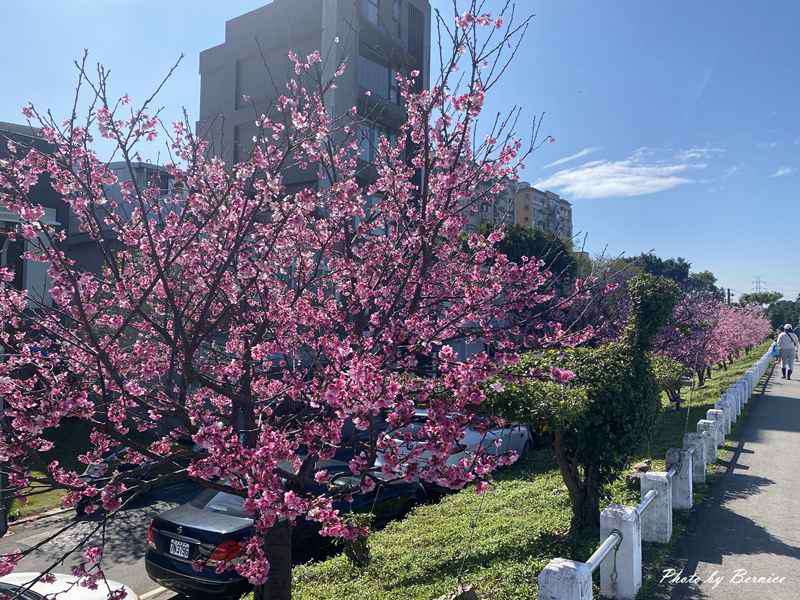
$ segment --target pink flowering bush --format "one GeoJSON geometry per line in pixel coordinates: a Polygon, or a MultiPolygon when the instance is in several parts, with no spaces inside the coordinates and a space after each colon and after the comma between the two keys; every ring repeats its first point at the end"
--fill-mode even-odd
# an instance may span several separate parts
{"type": "MultiPolygon", "coordinates": [[[[11,286],[11,272],[0,269],[0,337],[6,357],[0,364],[0,387],[11,429],[0,445],[0,457],[19,491],[32,482],[31,456],[53,448],[47,434],[70,419],[85,422],[93,429],[83,463],[96,462],[109,451],[123,449],[129,462],[149,460],[215,488],[243,496],[256,532],[232,567],[256,585],[270,581],[270,565],[261,540],[278,524],[302,518],[319,523],[322,535],[353,539],[366,533],[332,507],[338,495],[368,490],[384,479],[417,477],[453,488],[486,481],[495,467],[510,460],[487,453],[455,465],[446,463],[471,416],[485,399],[484,383],[527,348],[574,343],[551,310],[554,278],[535,259],[516,264],[496,249],[502,233],[464,234],[469,218],[513,179],[525,152],[513,133],[500,128],[484,138],[472,138],[473,125],[498,74],[491,66],[517,30],[505,30],[500,44],[482,42],[503,23],[484,15],[460,18],[452,33],[453,60],[432,89],[413,93],[415,73],[398,79],[408,117],[393,144],[381,138],[375,159],[376,179],[366,183],[358,157],[359,113],[332,116],[323,99],[347,66],[324,81],[318,53],[292,60],[295,74],[271,112],[255,118],[258,132],[248,158],[233,166],[209,155],[207,143],[181,122],[164,131],[149,101],[135,108],[127,96],[115,100],[107,95],[107,72],[100,67],[96,79],[80,70],[80,84],[94,95],[83,122],[75,114],[59,123],[30,105],[23,112],[38,124],[54,152],[9,147],[11,157],[0,166],[0,203],[22,217],[16,233],[32,245],[25,258],[48,263],[51,302],[40,302],[11,286]],[[164,197],[157,187],[132,180],[120,182],[92,148],[96,134],[114,142],[116,158],[131,164],[142,146],[166,139],[176,191],[164,197]],[[43,211],[30,191],[43,176],[63,198],[104,261],[100,273],[84,272],[66,252],[64,230],[40,222],[43,211]],[[355,489],[318,493],[318,485],[331,479],[317,463],[334,455],[350,425],[368,434],[348,466],[359,482],[355,489]],[[412,453],[398,453],[398,441],[378,428],[381,417],[394,429],[408,423],[419,405],[430,410],[412,453]],[[316,173],[320,184],[290,189],[284,177],[290,168],[316,173]],[[177,441],[188,436],[205,451],[184,463],[177,441]],[[486,350],[469,357],[457,354],[453,347],[460,341],[482,341],[486,350]],[[379,452],[389,457],[380,474],[372,467],[379,452]],[[423,363],[435,365],[434,376],[419,376],[423,363]],[[120,200],[107,194],[112,185],[120,186],[120,200]]],[[[87,499],[112,517],[139,483],[117,472],[101,493],[54,460],[45,482],[68,491],[66,505],[87,499]]],[[[576,374],[555,368],[552,379],[567,384],[576,374]]],[[[103,552],[86,553],[86,565],[97,566],[103,552]]],[[[17,555],[0,560],[4,573],[13,568],[17,555]]],[[[561,299],[557,311],[565,310],[571,299],[561,299]]]]}

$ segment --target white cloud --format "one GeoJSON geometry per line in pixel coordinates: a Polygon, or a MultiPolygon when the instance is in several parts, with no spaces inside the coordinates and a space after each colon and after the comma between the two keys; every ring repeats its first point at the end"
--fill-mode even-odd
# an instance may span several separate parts
{"type": "MultiPolygon", "coordinates": [[[[657,151],[649,148],[640,148],[625,159],[616,161],[606,160],[591,161],[575,167],[561,170],[546,178],[535,183],[535,187],[542,189],[556,189],[570,197],[592,199],[612,197],[630,197],[660,192],[695,182],[689,175],[689,171],[706,168],[706,164],[693,162],[687,158],[681,161],[671,160],[656,160],[657,151]]],[[[678,154],[688,156],[687,151],[678,154]]]]}
{"type": "Polygon", "coordinates": [[[590,148],[585,148],[574,154],[561,158],[546,165],[542,168],[550,168],[584,157],[601,149],[597,147],[588,147],[590,148]]]}
{"type": "Polygon", "coordinates": [[[788,167],[784,166],[777,169],[770,177],[772,178],[788,176],[795,174],[798,170],[794,167],[788,167]]]}
{"type": "Polygon", "coordinates": [[[725,152],[725,148],[713,147],[695,147],[683,150],[676,153],[675,158],[681,161],[689,161],[708,158],[725,152]]]}

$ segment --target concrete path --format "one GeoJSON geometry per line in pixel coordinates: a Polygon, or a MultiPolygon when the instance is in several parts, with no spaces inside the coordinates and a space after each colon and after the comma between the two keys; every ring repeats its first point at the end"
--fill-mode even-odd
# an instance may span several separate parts
{"type": "Polygon", "coordinates": [[[799,380],[786,381],[781,378],[780,367],[776,368],[763,395],[755,394],[747,407],[748,411],[734,440],[729,439],[726,446],[734,451],[726,473],[712,488],[712,497],[697,508],[691,520],[689,533],[678,542],[674,555],[679,561],[675,569],[683,569],[669,580],[671,600],[701,599],[722,600],[800,600],[800,364],[796,364],[793,375],[799,380]]]}

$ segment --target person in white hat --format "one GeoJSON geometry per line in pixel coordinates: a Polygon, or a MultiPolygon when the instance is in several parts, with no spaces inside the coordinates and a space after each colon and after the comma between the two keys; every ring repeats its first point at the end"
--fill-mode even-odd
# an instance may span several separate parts
{"type": "Polygon", "coordinates": [[[782,364],[782,378],[790,380],[793,369],[793,364],[797,350],[798,340],[793,332],[791,324],[785,324],[782,331],[777,338],[776,344],[780,353],[782,364]]]}

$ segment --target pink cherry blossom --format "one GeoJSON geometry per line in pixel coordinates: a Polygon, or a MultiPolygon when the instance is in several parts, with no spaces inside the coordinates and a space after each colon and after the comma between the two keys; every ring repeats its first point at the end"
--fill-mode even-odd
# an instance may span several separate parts
{"type": "MultiPolygon", "coordinates": [[[[263,583],[271,571],[262,536],[279,523],[301,519],[318,522],[321,534],[355,540],[367,531],[348,522],[334,505],[386,481],[419,479],[457,490],[472,482],[483,493],[496,468],[516,461],[516,455],[481,451],[454,464],[450,459],[499,371],[526,350],[580,343],[592,332],[570,331],[561,321],[567,309],[587,292],[580,281],[574,295],[554,302],[559,284],[539,259],[516,264],[497,249],[502,233],[467,233],[471,217],[515,179],[526,152],[512,131],[473,140],[474,122],[483,113],[487,87],[478,68],[447,72],[428,90],[416,91],[415,74],[398,80],[407,120],[391,138],[377,140],[373,179],[365,183],[355,133],[365,124],[357,109],[333,117],[325,93],[345,73],[342,67],[321,84],[320,53],[312,52],[304,59],[289,53],[294,75],[267,114],[256,117],[260,131],[239,163],[231,165],[211,156],[209,143],[178,122],[170,130],[171,139],[156,135],[162,125],[150,104],[118,110],[129,98],[96,97],[86,121],[41,122],[43,136],[55,146],[53,153],[17,152],[0,166],[0,204],[21,216],[16,234],[31,240],[31,257],[47,262],[51,302],[43,304],[13,288],[10,270],[0,269],[1,387],[11,434],[0,442],[0,456],[16,489],[29,486],[42,451],[51,447],[45,432],[79,421],[91,431],[82,463],[95,464],[110,452],[123,452],[130,465],[153,461],[169,472],[180,469],[201,484],[242,496],[255,529],[232,568],[255,584],[263,583]],[[169,194],[131,179],[120,184],[92,148],[94,126],[124,162],[161,140],[175,161],[166,167],[180,188],[169,194]],[[86,272],[68,255],[63,232],[41,221],[42,209],[33,188],[44,177],[69,206],[77,229],[105,261],[97,272],[86,272]],[[331,483],[324,463],[353,442],[348,435],[361,440],[347,464],[355,484],[344,490],[331,483]],[[324,185],[295,186],[289,176],[297,170],[318,174],[324,185]],[[428,419],[418,431],[404,430],[420,407],[427,409],[428,419]],[[187,459],[178,439],[189,438],[204,450],[187,459]],[[106,195],[108,185],[118,185],[119,199],[106,195]]],[[[86,483],[78,473],[53,460],[45,476],[50,485],[64,490],[66,506],[88,498],[90,506],[112,514],[141,482],[112,467],[102,491],[86,483]]],[[[462,15],[454,59],[471,61],[482,41],[470,28],[496,25],[489,15],[462,15]]],[[[76,572],[87,585],[95,585],[102,549],[88,549],[76,572]]],[[[552,378],[566,384],[575,374],[555,369],[552,378]]],[[[7,556],[0,563],[0,574],[11,571],[17,561],[7,556]]],[[[86,89],[106,89],[95,80],[86,89]]]]}

